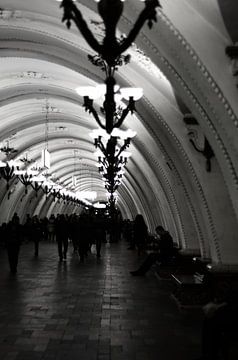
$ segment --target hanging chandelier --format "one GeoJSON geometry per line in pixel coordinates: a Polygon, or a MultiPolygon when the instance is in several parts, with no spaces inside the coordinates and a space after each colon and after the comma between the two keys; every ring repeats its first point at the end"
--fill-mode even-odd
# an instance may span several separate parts
{"type": "Polygon", "coordinates": [[[9,142],[9,140],[6,140],[6,145],[0,148],[0,151],[4,153],[5,153],[5,154],[7,158],[7,159],[11,157],[10,156],[18,152],[18,150],[12,147],[10,147],[9,142]]]}
{"type": "Polygon", "coordinates": [[[84,98],[84,104],[85,110],[92,114],[100,127],[106,130],[110,135],[114,128],[119,128],[122,124],[129,112],[133,113],[135,110],[135,101],[139,100],[143,93],[141,88],[125,88],[120,90],[120,96],[127,100],[129,105],[124,109],[118,108],[116,104],[116,99],[118,88],[119,88],[114,77],[114,72],[122,65],[127,64],[130,60],[130,55],[122,55],[132,44],[146,21],[150,29],[156,20],[156,8],[161,6],[158,0],[144,0],[145,6],[128,35],[118,38],[116,37],[117,24],[122,14],[124,5],[122,0],[97,0],[97,4],[98,12],[102,19],[104,24],[105,35],[101,43],[97,40],[84,19],[81,12],[72,0],[63,0],[60,6],[64,11],[62,22],[66,21],[68,29],[71,25],[72,20],[91,48],[95,51],[97,55],[88,55],[88,58],[94,65],[98,66],[105,72],[106,76],[104,88],[105,98],[101,111],[105,117],[105,124],[101,121],[99,116],[93,105],[93,101],[101,96],[99,87],[85,87],[76,89],[77,93],[84,98]]]}
{"type": "Polygon", "coordinates": [[[105,187],[109,195],[109,203],[110,203],[115,205],[115,193],[121,183],[124,172],[123,168],[126,165],[128,157],[131,155],[128,151],[125,151],[130,145],[131,138],[135,136],[136,132],[131,130],[123,131],[118,129],[114,129],[111,136],[100,129],[98,129],[91,132],[90,136],[94,138],[94,144],[97,150],[95,154],[98,158],[98,169],[101,174],[103,179],[105,183],[105,187]],[[125,142],[121,146],[119,143],[120,139],[125,142]]]}
{"type": "MultiPolygon", "coordinates": [[[[124,5],[122,0],[96,0],[97,4],[98,12],[103,21],[105,30],[105,35],[102,43],[99,43],[92,32],[89,28],[80,11],[72,0],[63,0],[60,6],[64,11],[62,22],[66,21],[68,29],[71,25],[71,21],[73,21],[89,45],[98,55],[98,59],[101,59],[101,66],[104,66],[103,61],[108,68],[115,69],[117,65],[122,65],[124,57],[122,55],[132,44],[146,21],[148,22],[149,29],[153,26],[153,22],[156,22],[156,8],[161,6],[158,0],[147,0],[143,1],[145,6],[127,37],[119,38],[116,37],[116,30],[117,24],[122,14],[124,5]]],[[[96,63],[100,62],[100,60],[96,63]]]]}

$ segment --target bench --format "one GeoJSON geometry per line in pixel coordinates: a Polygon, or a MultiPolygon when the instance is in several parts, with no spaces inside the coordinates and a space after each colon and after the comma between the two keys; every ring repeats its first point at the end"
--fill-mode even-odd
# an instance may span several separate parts
{"type": "Polygon", "coordinates": [[[193,274],[197,272],[204,272],[207,262],[201,261],[200,257],[195,257],[194,254],[184,254],[179,251],[178,250],[177,254],[170,259],[167,264],[162,264],[158,262],[155,263],[154,270],[156,277],[160,280],[162,280],[167,279],[165,280],[171,279],[171,274],[193,274]]]}
{"type": "Polygon", "coordinates": [[[209,295],[207,290],[207,286],[204,282],[204,275],[200,273],[196,273],[192,274],[170,274],[174,285],[171,296],[176,302],[179,309],[180,310],[199,308],[206,304],[209,300],[209,295]]]}

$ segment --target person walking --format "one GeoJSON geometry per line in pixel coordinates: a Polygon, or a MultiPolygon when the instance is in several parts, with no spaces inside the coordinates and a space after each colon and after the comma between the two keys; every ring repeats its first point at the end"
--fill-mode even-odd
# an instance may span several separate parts
{"type": "Polygon", "coordinates": [[[68,243],[68,225],[65,216],[62,214],[61,214],[57,217],[56,224],[56,239],[58,246],[58,250],[59,260],[62,261],[66,261],[67,257],[68,243]]]}
{"type": "Polygon", "coordinates": [[[38,256],[39,250],[39,243],[42,238],[42,227],[38,217],[36,216],[34,216],[32,220],[31,232],[31,236],[32,240],[34,243],[34,255],[37,259],[38,256]]]}

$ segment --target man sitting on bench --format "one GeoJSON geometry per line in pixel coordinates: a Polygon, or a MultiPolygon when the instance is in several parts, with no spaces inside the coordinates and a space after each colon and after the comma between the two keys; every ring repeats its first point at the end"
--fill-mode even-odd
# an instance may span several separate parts
{"type": "Polygon", "coordinates": [[[143,276],[151,267],[155,262],[159,262],[161,266],[162,265],[168,264],[172,259],[177,257],[177,253],[178,249],[174,246],[172,236],[160,225],[155,228],[158,238],[159,236],[158,243],[158,249],[150,253],[141,265],[138,270],[129,272],[134,276],[143,276]]]}

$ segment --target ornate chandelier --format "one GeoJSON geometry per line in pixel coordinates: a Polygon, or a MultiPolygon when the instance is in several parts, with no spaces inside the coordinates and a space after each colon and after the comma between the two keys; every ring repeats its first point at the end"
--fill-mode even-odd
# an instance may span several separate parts
{"type": "Polygon", "coordinates": [[[98,158],[98,165],[99,171],[103,177],[105,183],[105,187],[108,192],[109,196],[109,201],[111,204],[115,204],[115,192],[118,188],[121,183],[122,177],[124,173],[123,169],[127,162],[128,156],[129,158],[131,154],[127,151],[125,151],[130,145],[131,138],[135,136],[137,132],[130,130],[124,131],[117,129],[113,129],[112,135],[108,135],[106,132],[99,129],[100,130],[95,130],[90,133],[90,136],[94,138],[94,144],[97,149],[96,155],[98,158]],[[120,147],[119,140],[123,140],[124,142],[120,147]]]}
{"type": "Polygon", "coordinates": [[[156,8],[161,6],[159,0],[144,0],[144,8],[138,17],[133,27],[127,36],[116,37],[117,25],[122,14],[124,5],[122,0],[96,0],[98,12],[102,19],[104,24],[104,38],[100,43],[89,28],[80,11],[73,0],[63,0],[60,6],[64,11],[62,19],[70,29],[72,20],[88,44],[97,54],[93,56],[88,54],[88,58],[91,63],[99,67],[104,71],[106,76],[104,85],[99,85],[96,87],[81,87],[76,89],[77,93],[84,98],[84,107],[86,111],[92,114],[97,123],[107,136],[103,136],[97,132],[92,135],[94,139],[94,144],[101,152],[98,154],[99,170],[102,175],[105,182],[105,187],[109,194],[109,209],[115,209],[115,192],[120,184],[124,166],[127,162],[127,157],[130,155],[124,151],[129,145],[132,136],[127,136],[124,140],[124,144],[119,148],[118,140],[120,136],[114,134],[118,130],[129,113],[135,113],[135,102],[141,98],[143,94],[142,88],[121,88],[120,91],[115,79],[114,74],[118,67],[128,63],[130,60],[130,55],[124,53],[132,44],[146,21],[150,29],[156,21],[156,8]],[[104,95],[103,105],[99,108],[105,120],[102,120],[95,108],[93,102],[104,95]],[[118,106],[117,102],[123,99],[127,101],[127,107],[118,106]],[[102,136],[107,141],[105,144],[102,140],[102,136]]]}
{"type": "Polygon", "coordinates": [[[78,94],[84,97],[84,104],[85,110],[92,114],[100,127],[106,130],[109,135],[115,128],[119,128],[129,112],[133,113],[135,110],[135,103],[142,95],[142,89],[138,88],[129,88],[121,89],[120,95],[129,103],[124,110],[117,108],[115,99],[118,87],[114,77],[114,73],[120,65],[127,64],[130,60],[130,55],[122,55],[132,44],[145,22],[147,21],[150,29],[156,19],[156,8],[161,6],[158,0],[144,0],[145,6],[127,37],[117,38],[116,33],[117,24],[122,14],[124,5],[122,0],[101,0],[97,1],[98,5],[98,11],[104,23],[105,35],[102,43],[99,43],[92,32],[89,28],[80,11],[72,0],[63,0],[60,5],[64,10],[62,21],[66,21],[68,29],[71,25],[71,21],[73,21],[89,45],[97,54],[96,56],[88,55],[88,59],[95,65],[100,67],[106,73],[105,86],[105,100],[101,109],[105,117],[105,124],[103,124],[93,105],[93,101],[100,96],[99,88],[87,87],[77,89],[78,94]]]}

